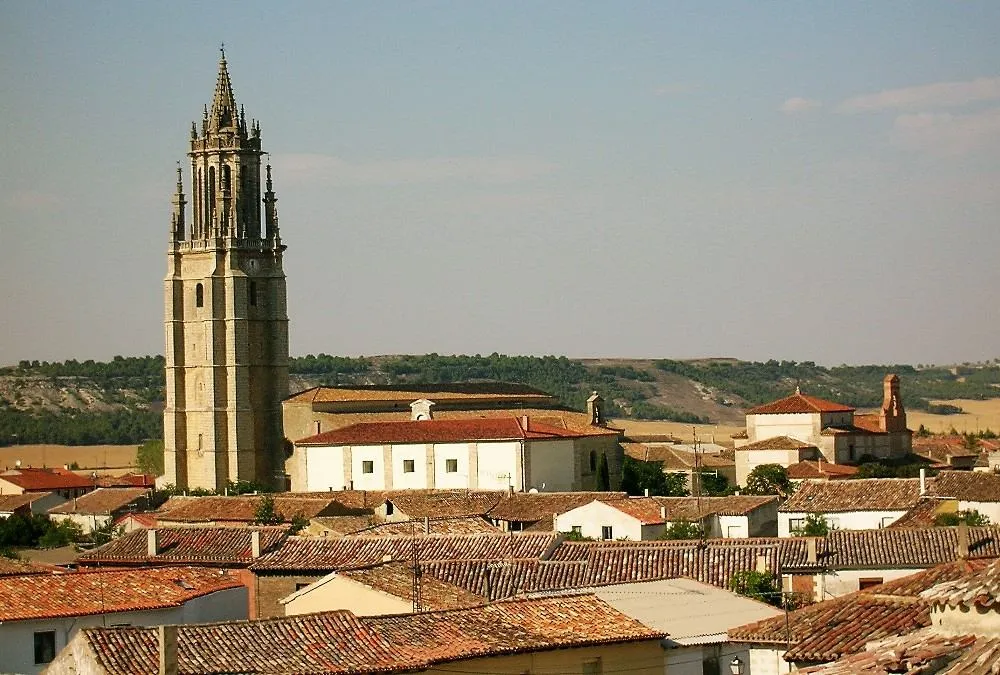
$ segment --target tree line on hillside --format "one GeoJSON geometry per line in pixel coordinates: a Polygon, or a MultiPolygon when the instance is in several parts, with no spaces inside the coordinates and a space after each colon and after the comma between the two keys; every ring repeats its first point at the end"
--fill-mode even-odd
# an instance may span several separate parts
{"type": "Polygon", "coordinates": [[[162,437],[162,415],[148,410],[124,409],[105,412],[91,412],[69,411],[58,413],[48,411],[30,412],[7,409],[0,409],[0,446],[43,443],[68,445],[137,444],[146,439],[162,437]]]}

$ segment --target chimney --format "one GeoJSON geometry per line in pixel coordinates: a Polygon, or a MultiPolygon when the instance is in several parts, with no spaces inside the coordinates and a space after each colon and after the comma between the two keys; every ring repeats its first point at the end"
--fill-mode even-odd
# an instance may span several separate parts
{"type": "Polygon", "coordinates": [[[424,520],[424,534],[426,535],[430,535],[430,528],[429,517],[425,516],[423,520],[424,520]]]}
{"type": "Polygon", "coordinates": [[[178,661],[177,638],[178,627],[175,625],[162,625],[158,627],[159,659],[158,675],[178,675],[178,661]]]}
{"type": "Polygon", "coordinates": [[[813,537],[806,538],[807,556],[807,564],[812,565],[816,565],[818,562],[817,547],[817,539],[813,537]]]}
{"type": "Polygon", "coordinates": [[[666,518],[666,507],[661,505],[660,510],[660,516],[665,522],[666,518]]]}
{"type": "Polygon", "coordinates": [[[314,425],[315,423],[314,433],[317,435],[321,433],[321,421],[319,420],[315,420],[314,425]]]}
{"type": "Polygon", "coordinates": [[[644,491],[644,496],[648,498],[649,496],[650,498],[650,492],[649,488],[645,488],[644,491]]]}
{"type": "Polygon", "coordinates": [[[920,496],[924,496],[926,493],[926,471],[924,468],[920,468],[919,473],[919,492],[920,496]]]}
{"type": "Polygon", "coordinates": [[[158,555],[160,551],[159,548],[159,536],[158,532],[155,528],[147,529],[147,557],[154,557],[158,555]]]}
{"type": "Polygon", "coordinates": [[[427,399],[419,399],[414,401],[410,404],[411,412],[411,421],[416,421],[433,420],[433,414],[431,408],[435,405],[434,402],[427,399]]]}
{"type": "Polygon", "coordinates": [[[767,560],[766,556],[762,555],[758,555],[756,558],[756,572],[762,574],[766,574],[768,570],[767,560]]]}
{"type": "Polygon", "coordinates": [[[967,559],[969,556],[969,539],[968,526],[966,522],[962,521],[957,527],[957,532],[956,557],[959,559],[967,559]]]}
{"type": "Polygon", "coordinates": [[[261,534],[259,530],[253,530],[251,533],[251,554],[252,558],[259,558],[261,554],[261,545],[260,534],[261,534]]]}

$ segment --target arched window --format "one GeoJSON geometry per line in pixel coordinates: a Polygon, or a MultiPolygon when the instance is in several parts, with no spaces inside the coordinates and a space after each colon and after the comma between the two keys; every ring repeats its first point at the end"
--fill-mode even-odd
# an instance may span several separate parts
{"type": "Polygon", "coordinates": [[[250,281],[249,284],[248,292],[249,306],[257,306],[257,287],[255,281],[250,281]]]}
{"type": "Polygon", "coordinates": [[[198,283],[195,289],[195,293],[196,307],[204,307],[204,291],[203,284],[198,283]]]}

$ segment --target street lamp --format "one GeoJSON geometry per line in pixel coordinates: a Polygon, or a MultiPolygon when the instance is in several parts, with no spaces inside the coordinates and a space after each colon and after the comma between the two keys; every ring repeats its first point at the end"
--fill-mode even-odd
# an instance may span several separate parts
{"type": "Polygon", "coordinates": [[[741,675],[742,671],[742,662],[738,657],[734,657],[730,664],[730,670],[733,675],[741,675]]]}

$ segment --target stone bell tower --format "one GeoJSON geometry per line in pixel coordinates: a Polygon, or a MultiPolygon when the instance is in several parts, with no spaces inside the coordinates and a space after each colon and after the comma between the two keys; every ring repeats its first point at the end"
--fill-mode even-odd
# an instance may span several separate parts
{"type": "Polygon", "coordinates": [[[283,489],[283,443],[281,402],[288,394],[288,327],[283,252],[269,163],[266,167],[265,191],[261,191],[261,139],[259,122],[247,122],[243,109],[236,104],[223,51],[211,108],[205,107],[200,127],[192,123],[189,146],[191,199],[186,201],[181,170],[178,166],[167,257],[168,269],[164,287],[166,350],[166,398],[164,416],[165,474],[161,481],[185,488],[223,489],[228,481],[246,480],[283,489]],[[184,207],[190,202],[190,221],[184,207]]]}

